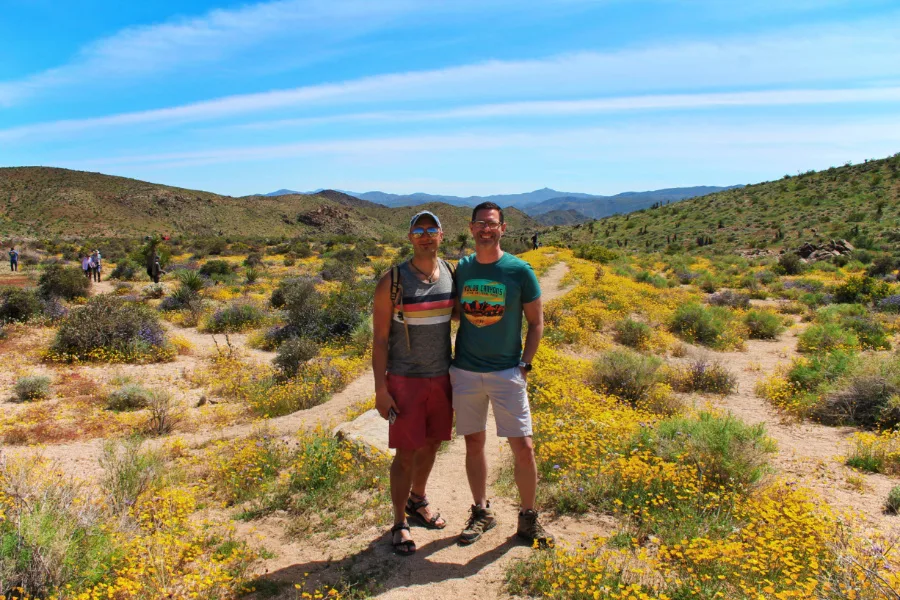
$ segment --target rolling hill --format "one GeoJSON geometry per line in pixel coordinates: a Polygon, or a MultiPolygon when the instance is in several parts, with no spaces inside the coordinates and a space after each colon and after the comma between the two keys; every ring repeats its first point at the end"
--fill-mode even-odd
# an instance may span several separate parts
{"type": "MultiPolygon", "coordinates": [[[[25,238],[102,236],[125,237],[154,233],[243,236],[290,236],[327,233],[346,234],[375,238],[395,237],[404,233],[414,209],[387,207],[332,190],[326,190],[313,194],[290,194],[273,197],[260,196],[232,197],[101,174],[46,167],[0,168],[0,236],[25,238]]],[[[448,238],[465,231],[471,209],[439,203],[428,203],[428,207],[440,216],[448,238]]],[[[538,223],[520,211],[513,209],[506,212],[512,231],[525,233],[539,227],[538,223]]]]}
{"type": "Polygon", "coordinates": [[[794,249],[806,242],[815,244],[836,238],[847,239],[858,248],[897,251],[900,243],[900,153],[888,158],[785,177],[781,180],[750,185],[623,215],[608,217],[589,224],[555,228],[544,236],[545,243],[568,245],[594,244],[636,252],[685,249],[696,249],[716,253],[746,250],[775,251],[785,248],[794,249]]]}

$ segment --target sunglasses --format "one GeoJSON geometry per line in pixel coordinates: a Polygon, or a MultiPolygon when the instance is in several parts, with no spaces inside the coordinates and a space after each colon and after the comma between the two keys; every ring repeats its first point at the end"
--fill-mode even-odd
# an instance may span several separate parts
{"type": "Polygon", "coordinates": [[[438,227],[427,227],[429,228],[416,227],[409,232],[412,237],[417,239],[421,237],[426,234],[430,237],[437,237],[441,233],[441,229],[438,227]]]}
{"type": "Polygon", "coordinates": [[[471,223],[474,228],[479,230],[484,229],[495,231],[501,229],[502,223],[498,222],[482,221],[472,221],[471,223]]]}

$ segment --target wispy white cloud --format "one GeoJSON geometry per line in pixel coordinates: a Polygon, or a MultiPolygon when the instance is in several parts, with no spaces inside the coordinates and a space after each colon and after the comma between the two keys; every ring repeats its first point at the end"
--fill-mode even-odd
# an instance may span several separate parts
{"type": "Polygon", "coordinates": [[[690,150],[701,150],[703,154],[718,153],[725,149],[752,148],[778,151],[780,156],[799,148],[829,147],[834,148],[873,144],[888,148],[900,146],[900,115],[882,120],[853,120],[837,122],[801,124],[780,122],[763,127],[711,124],[694,121],[667,125],[629,124],[615,127],[564,129],[541,133],[484,131],[436,135],[405,136],[292,143],[242,147],[227,147],[184,152],[168,152],[142,155],[107,157],[67,162],[67,166],[82,168],[106,168],[127,165],[181,166],[276,160],[311,155],[349,158],[358,157],[401,157],[430,153],[436,156],[459,152],[494,153],[499,149],[529,149],[552,154],[557,157],[564,155],[583,161],[599,156],[635,152],[647,156],[679,156],[690,150]]]}
{"type": "MultiPolygon", "coordinates": [[[[499,105],[490,111],[539,110],[539,104],[523,105],[520,100],[646,94],[684,90],[710,91],[714,90],[822,86],[833,87],[875,81],[897,81],[900,77],[900,18],[879,23],[787,31],[774,35],[729,39],[718,42],[692,42],[607,52],[584,52],[523,61],[491,61],[432,70],[392,73],[276,91],[232,96],[167,108],[90,118],[35,124],[0,131],[0,138],[7,140],[36,135],[58,135],[94,129],[149,124],[163,125],[217,120],[263,114],[277,110],[312,111],[364,104],[398,109],[419,102],[455,104],[474,102],[499,105]]],[[[791,102],[787,95],[759,96],[757,102],[791,102]]],[[[669,94],[662,102],[689,104],[692,100],[669,94]]],[[[568,104],[569,110],[600,110],[597,106],[568,104]]],[[[565,105],[546,103],[543,110],[563,110],[565,105]]],[[[751,96],[734,97],[733,102],[752,102],[751,96]]],[[[728,102],[722,94],[712,102],[728,102]]]]}

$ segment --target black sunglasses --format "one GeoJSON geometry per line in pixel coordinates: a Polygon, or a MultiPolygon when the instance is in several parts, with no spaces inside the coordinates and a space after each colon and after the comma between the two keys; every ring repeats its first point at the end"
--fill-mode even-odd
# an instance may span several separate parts
{"type": "Polygon", "coordinates": [[[410,234],[415,238],[419,238],[427,233],[431,237],[437,237],[441,232],[441,228],[433,226],[426,228],[418,227],[411,229],[410,234]]]}

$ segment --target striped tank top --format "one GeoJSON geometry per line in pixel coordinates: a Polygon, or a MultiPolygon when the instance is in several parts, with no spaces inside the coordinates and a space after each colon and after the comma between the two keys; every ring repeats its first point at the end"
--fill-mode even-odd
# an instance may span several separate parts
{"type": "Polygon", "coordinates": [[[402,288],[402,308],[398,300],[393,312],[388,344],[388,356],[387,371],[392,374],[409,377],[434,377],[448,374],[451,358],[450,328],[452,312],[456,297],[456,290],[451,271],[443,260],[438,260],[439,278],[433,283],[427,283],[417,278],[407,261],[398,266],[398,274],[402,288]],[[409,334],[409,347],[406,335],[407,329],[409,334]]]}

